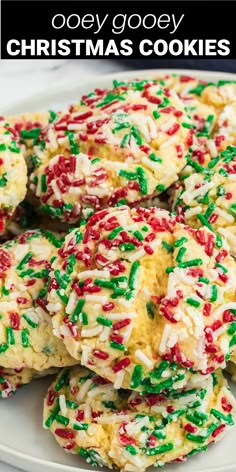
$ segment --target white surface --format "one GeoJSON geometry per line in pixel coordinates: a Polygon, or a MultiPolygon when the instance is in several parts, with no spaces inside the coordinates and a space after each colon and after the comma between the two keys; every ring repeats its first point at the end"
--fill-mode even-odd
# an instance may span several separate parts
{"type": "MultiPolygon", "coordinates": [[[[42,430],[42,399],[50,380],[39,380],[22,389],[13,399],[0,401],[0,458],[13,466],[20,467],[28,472],[71,472],[89,470],[87,464],[77,456],[72,456],[62,451],[53,439],[49,432],[42,430]]],[[[89,80],[89,76],[94,75],[94,70],[87,75],[81,72],[80,80],[67,76],[67,81],[61,80],[61,70],[58,77],[58,81],[49,81],[49,72],[51,75],[53,70],[46,72],[47,78],[43,78],[44,86],[36,73],[39,94],[30,99],[26,98],[32,94],[32,87],[23,87],[25,98],[19,92],[19,84],[14,91],[13,96],[9,97],[9,86],[7,76],[1,73],[1,63],[0,66],[0,105],[0,113],[11,113],[47,109],[54,104],[62,105],[76,100],[81,92],[89,91],[96,86],[108,86],[114,77],[98,78],[93,84],[89,80]],[[2,80],[5,81],[8,93],[2,87],[2,80]],[[48,91],[45,90],[45,83],[48,83],[48,91]],[[22,99],[17,104],[17,100],[22,99]]],[[[235,472],[236,468],[234,464],[234,449],[236,442],[236,429],[234,428],[223,440],[219,445],[211,446],[208,452],[200,454],[188,460],[186,464],[177,464],[164,467],[164,472],[235,472]]],[[[192,71],[191,75],[197,75],[208,80],[218,79],[235,78],[229,74],[215,73],[197,73],[192,71]]],[[[124,78],[131,78],[147,75],[147,71],[142,73],[138,72],[125,73],[124,78]]],[[[0,472],[16,472],[16,470],[0,462],[0,472]]],[[[102,66],[104,73],[103,61],[92,61],[102,66]]],[[[16,84],[15,78],[16,74],[13,71],[12,84],[16,84]]],[[[154,71],[149,71],[149,75],[154,75],[154,71]]],[[[119,74],[115,73],[115,78],[119,78],[119,74]]],[[[28,61],[29,67],[32,61],[28,61]]],[[[149,470],[158,470],[154,468],[149,470]]],[[[184,73],[190,72],[180,71],[184,73]]]]}

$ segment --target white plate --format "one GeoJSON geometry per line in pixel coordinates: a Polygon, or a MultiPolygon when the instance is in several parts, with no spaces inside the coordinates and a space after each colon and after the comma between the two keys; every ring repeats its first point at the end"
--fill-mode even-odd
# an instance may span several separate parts
{"type": "MultiPolygon", "coordinates": [[[[13,398],[0,401],[0,459],[14,466],[19,467],[28,472],[64,472],[91,471],[88,465],[80,457],[67,454],[58,446],[49,432],[42,429],[42,410],[43,398],[51,379],[36,380],[31,384],[25,387],[13,398]]],[[[95,87],[103,88],[111,85],[112,79],[132,79],[138,77],[161,75],[172,72],[196,76],[209,81],[219,80],[236,79],[236,75],[224,73],[180,70],[149,70],[144,71],[134,71],[100,77],[95,81],[84,84],[72,83],[64,89],[52,89],[43,95],[37,95],[16,105],[13,109],[4,110],[4,114],[14,114],[26,111],[47,110],[55,106],[60,107],[77,100],[81,94],[91,91],[95,87]]],[[[184,464],[174,464],[164,467],[164,472],[236,472],[234,448],[236,444],[236,427],[218,444],[210,446],[208,451],[197,455],[190,459],[184,464]]],[[[150,472],[156,472],[157,468],[150,468],[150,472]]],[[[234,391],[236,395],[236,386],[233,386],[234,391]]],[[[92,469],[98,471],[103,469],[92,469]]]]}

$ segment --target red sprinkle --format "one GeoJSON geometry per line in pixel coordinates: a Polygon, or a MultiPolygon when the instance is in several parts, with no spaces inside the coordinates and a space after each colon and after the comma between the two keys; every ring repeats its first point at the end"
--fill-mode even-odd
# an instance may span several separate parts
{"type": "Polygon", "coordinates": [[[131,323],[131,319],[129,318],[127,318],[125,319],[113,324],[113,329],[114,331],[119,330],[126,326],[127,326],[131,323]]]}
{"type": "Polygon", "coordinates": [[[116,373],[124,369],[129,366],[131,362],[129,358],[127,357],[124,358],[120,361],[115,364],[112,368],[113,372],[116,373]]]}
{"type": "Polygon", "coordinates": [[[185,430],[190,433],[193,433],[197,432],[197,427],[191,424],[192,423],[187,423],[184,427],[185,430]]]}
{"type": "Polygon", "coordinates": [[[12,328],[16,330],[19,330],[20,328],[20,317],[18,313],[16,312],[11,312],[10,314],[9,312],[10,323],[12,328]]]}
{"type": "Polygon", "coordinates": [[[211,310],[211,304],[209,303],[205,303],[203,309],[203,315],[206,316],[210,316],[211,310]]]}
{"type": "Polygon", "coordinates": [[[76,419],[79,423],[80,422],[84,420],[84,410],[78,410],[76,415],[76,419]]]}
{"type": "Polygon", "coordinates": [[[103,311],[107,312],[112,310],[115,306],[116,305],[112,302],[109,302],[105,303],[102,307],[103,311]]]}
{"type": "Polygon", "coordinates": [[[234,315],[228,310],[225,310],[223,313],[223,321],[227,323],[228,322],[233,322],[235,319],[234,315]]]}
{"type": "Polygon", "coordinates": [[[93,355],[98,358],[104,360],[106,360],[109,356],[109,354],[103,351],[96,349],[93,351],[93,355]]]}
{"type": "Polygon", "coordinates": [[[226,425],[224,424],[221,425],[214,430],[212,434],[212,437],[216,437],[217,436],[225,429],[226,425]]]}
{"type": "Polygon", "coordinates": [[[233,407],[228,401],[226,397],[222,397],[221,399],[221,403],[223,410],[227,412],[231,412],[233,407]]]}
{"type": "Polygon", "coordinates": [[[64,439],[73,439],[75,436],[75,432],[71,430],[61,429],[62,428],[58,428],[55,430],[55,434],[60,437],[64,439]]]}
{"type": "Polygon", "coordinates": [[[180,127],[179,123],[175,123],[173,126],[171,126],[167,132],[168,135],[171,136],[173,135],[178,131],[180,127]]]}

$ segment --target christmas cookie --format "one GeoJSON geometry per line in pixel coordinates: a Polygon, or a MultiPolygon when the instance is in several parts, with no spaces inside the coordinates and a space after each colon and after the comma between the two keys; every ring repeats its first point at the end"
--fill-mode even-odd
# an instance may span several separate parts
{"type": "Polygon", "coordinates": [[[113,385],[90,371],[80,367],[75,367],[70,370],[64,370],[50,388],[44,403],[44,426],[51,431],[59,445],[69,452],[83,457],[90,466],[106,466],[110,468],[116,467],[123,472],[145,471],[151,465],[162,466],[166,463],[175,461],[182,462],[195,453],[206,450],[209,443],[218,441],[234,423],[235,407],[235,401],[220,371],[204,380],[201,385],[191,387],[187,390],[173,390],[167,395],[140,395],[135,392],[115,390],[113,385]]]}
{"type": "Polygon", "coordinates": [[[1,245],[0,250],[0,288],[1,292],[0,307],[0,363],[4,368],[19,369],[25,367],[41,371],[53,367],[60,367],[73,364],[73,361],[67,353],[62,342],[55,338],[52,333],[52,324],[45,297],[49,284],[48,276],[51,266],[51,261],[55,256],[57,248],[61,246],[61,239],[48,231],[37,230],[24,233],[17,239],[1,245]]]}
{"type": "Polygon", "coordinates": [[[180,224],[164,210],[121,207],[95,213],[86,224],[72,231],[66,238],[52,266],[51,283],[48,292],[48,308],[53,316],[54,334],[62,339],[71,356],[114,383],[117,388],[122,387],[157,393],[179,382],[188,381],[189,370],[176,370],[176,362],[184,367],[206,374],[225,364],[225,358],[234,348],[234,332],[231,325],[236,307],[235,285],[236,275],[236,265],[223,245],[222,239],[207,229],[195,230],[180,224]]]}

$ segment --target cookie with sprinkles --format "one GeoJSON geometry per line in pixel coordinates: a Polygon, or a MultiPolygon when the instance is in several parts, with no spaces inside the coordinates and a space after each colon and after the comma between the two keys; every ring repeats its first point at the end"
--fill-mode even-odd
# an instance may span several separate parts
{"type": "Polygon", "coordinates": [[[0,307],[0,363],[4,368],[19,369],[25,367],[41,371],[53,367],[62,367],[66,365],[71,365],[75,362],[67,353],[62,342],[53,336],[51,318],[47,308],[45,297],[49,284],[49,273],[51,266],[51,261],[55,256],[57,248],[61,246],[61,239],[49,231],[33,230],[23,234],[17,239],[1,245],[0,250],[0,288],[1,292],[0,307]]]}
{"type": "Polygon", "coordinates": [[[181,174],[179,183],[174,184],[170,194],[170,203],[173,210],[182,215],[187,223],[194,228],[198,228],[204,225],[214,231],[225,237],[230,247],[230,252],[236,256],[236,244],[235,233],[236,229],[235,225],[236,221],[236,146],[229,146],[217,156],[203,165],[189,158],[188,165],[181,174]]]}
{"type": "Polygon", "coordinates": [[[24,157],[19,146],[14,138],[13,134],[3,126],[0,119],[0,234],[6,230],[7,222],[11,219],[15,209],[25,197],[26,193],[27,175],[27,171],[24,157]]]}
{"type": "Polygon", "coordinates": [[[225,364],[225,357],[234,347],[234,337],[231,324],[236,306],[235,283],[236,265],[221,242],[209,229],[193,230],[179,223],[164,210],[121,207],[96,212],[84,226],[71,232],[66,238],[52,266],[51,285],[48,291],[48,308],[53,316],[54,334],[62,339],[72,357],[114,383],[116,388],[128,388],[157,393],[176,384],[187,382],[190,374],[189,370],[176,370],[176,362],[186,369],[193,369],[205,373],[225,364]]]}
{"type": "Polygon", "coordinates": [[[35,378],[40,378],[44,376],[51,375],[57,372],[57,369],[49,369],[45,371],[38,372],[32,369],[25,368],[21,369],[7,369],[0,366],[0,398],[8,398],[15,394],[21,387],[31,382],[35,378]]]}
{"type": "Polygon", "coordinates": [[[235,400],[221,372],[219,371],[203,381],[201,385],[193,385],[187,390],[171,390],[167,396],[159,394],[143,395],[125,390],[116,390],[112,384],[88,370],[80,367],[75,367],[61,373],[49,389],[44,404],[44,426],[51,431],[59,445],[68,452],[82,456],[90,466],[100,467],[105,466],[111,468],[116,467],[123,472],[144,472],[146,468],[152,465],[159,467],[170,462],[183,462],[189,457],[196,453],[207,449],[208,444],[219,440],[234,423],[235,411],[235,400]]]}
{"type": "Polygon", "coordinates": [[[161,193],[175,181],[179,172],[186,164],[185,155],[192,142],[193,129],[191,119],[187,116],[182,103],[175,92],[162,87],[157,80],[141,80],[123,86],[119,86],[109,91],[97,90],[93,93],[83,97],[77,111],[73,108],[43,129],[33,151],[41,163],[30,175],[30,190],[40,201],[40,209],[50,214],[67,220],[69,213],[72,220],[78,219],[80,207],[91,206],[96,210],[108,205],[113,206],[122,203],[132,204],[161,193]],[[77,199],[77,209],[74,203],[77,199]]]}

